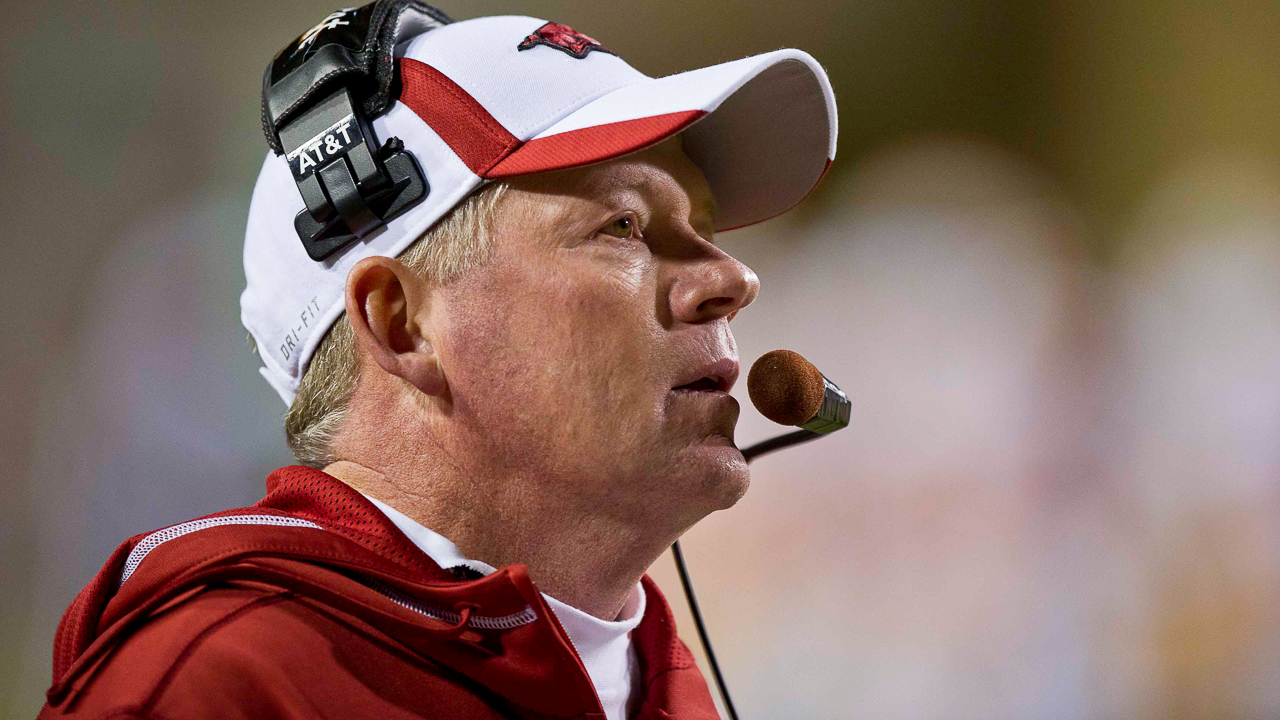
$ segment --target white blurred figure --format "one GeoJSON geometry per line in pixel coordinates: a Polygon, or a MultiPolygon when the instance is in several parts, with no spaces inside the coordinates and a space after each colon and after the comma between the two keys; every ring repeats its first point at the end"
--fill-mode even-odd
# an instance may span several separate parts
{"type": "MultiPolygon", "coordinates": [[[[1108,415],[1113,437],[1112,474],[1129,496],[1121,522],[1137,557],[1132,576],[1118,581],[1135,586],[1116,615],[1111,652],[1102,654],[1106,677],[1139,676],[1144,683],[1142,700],[1153,718],[1272,717],[1280,706],[1280,624],[1280,431],[1280,171],[1262,158],[1238,153],[1205,154],[1174,169],[1146,196],[1123,240],[1116,272],[1114,308],[1117,359],[1108,415]]],[[[1132,707],[1111,707],[1116,717],[1132,707]]]]}

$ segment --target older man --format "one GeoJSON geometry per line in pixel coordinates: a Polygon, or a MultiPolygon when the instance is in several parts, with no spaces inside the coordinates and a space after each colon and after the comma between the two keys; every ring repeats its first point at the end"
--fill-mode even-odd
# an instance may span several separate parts
{"type": "Polygon", "coordinates": [[[818,64],[799,51],[781,51],[657,80],[642,76],[596,41],[563,25],[517,16],[454,22],[414,2],[386,2],[332,14],[282,53],[268,73],[268,94],[309,58],[367,31],[346,49],[369,69],[387,63],[385,107],[358,96],[336,123],[292,108],[329,108],[306,87],[283,113],[267,99],[266,129],[272,149],[255,188],[246,237],[243,317],[264,360],[263,374],[290,405],[285,434],[301,463],[272,473],[264,501],[131,538],[68,609],[58,632],[47,716],[180,718],[185,717],[714,718],[715,706],[646,569],[680,535],[708,513],[734,505],[748,487],[747,467],[732,438],[739,408],[728,392],[740,372],[729,321],[758,294],[756,275],[716,245],[714,231],[761,221],[794,205],[818,182],[834,153],[835,114],[829,86],[818,64]],[[352,132],[392,139],[376,156],[393,183],[364,182],[352,132]],[[291,121],[320,128],[294,133],[291,121]]]}

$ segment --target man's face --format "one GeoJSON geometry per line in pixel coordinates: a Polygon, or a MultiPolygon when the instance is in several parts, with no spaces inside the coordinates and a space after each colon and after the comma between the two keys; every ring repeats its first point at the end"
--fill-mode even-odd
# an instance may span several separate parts
{"type": "Polygon", "coordinates": [[[518,474],[589,512],[692,523],[707,513],[733,504],[747,490],[748,468],[732,440],[740,406],[727,392],[738,376],[738,356],[728,321],[759,292],[756,274],[712,244],[712,195],[702,174],[673,139],[640,153],[589,167],[516,179],[496,210],[493,260],[442,291],[445,323],[436,343],[457,419],[468,429],[465,452],[480,456],[500,477],[518,474]]]}

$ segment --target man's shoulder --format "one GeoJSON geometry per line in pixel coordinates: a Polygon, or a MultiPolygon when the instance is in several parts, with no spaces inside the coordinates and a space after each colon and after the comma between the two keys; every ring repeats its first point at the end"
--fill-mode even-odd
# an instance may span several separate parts
{"type": "Polygon", "coordinates": [[[280,588],[252,583],[237,583],[190,593],[157,610],[93,670],[78,698],[63,715],[47,707],[42,717],[115,717],[162,718],[207,717],[299,718],[415,717],[502,718],[462,676],[422,658],[356,617],[280,588]]]}

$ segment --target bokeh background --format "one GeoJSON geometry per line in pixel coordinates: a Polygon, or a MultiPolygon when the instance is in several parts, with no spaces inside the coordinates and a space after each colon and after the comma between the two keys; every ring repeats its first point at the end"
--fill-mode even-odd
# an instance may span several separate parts
{"type": "MultiPolygon", "coordinates": [[[[775,346],[801,350],[855,400],[852,427],[818,443],[758,460],[748,497],[689,532],[684,546],[742,718],[1013,719],[1267,718],[1280,716],[1280,141],[1280,15],[1269,1],[909,0],[774,4],[740,1],[440,0],[455,18],[515,12],[558,20],[599,38],[641,70],[657,76],[789,45],[808,49],[828,68],[840,105],[840,153],[823,187],[792,215],[723,238],[763,279],[761,298],[734,323],[744,364],[775,346]]],[[[265,472],[287,462],[277,397],[259,377],[238,320],[241,236],[251,187],[265,150],[257,118],[261,70],[276,50],[335,7],[320,1],[88,2],[8,3],[0,29],[2,171],[0,494],[0,715],[34,716],[49,680],[51,634],[63,608],[125,536],[259,498],[265,472]]],[[[738,440],[745,444],[778,431],[745,404],[738,440]]],[[[652,572],[680,606],[674,573],[664,558],[652,572]]]]}

